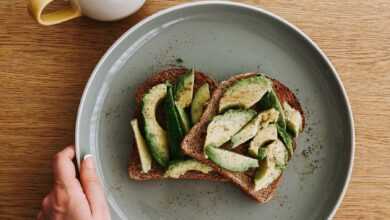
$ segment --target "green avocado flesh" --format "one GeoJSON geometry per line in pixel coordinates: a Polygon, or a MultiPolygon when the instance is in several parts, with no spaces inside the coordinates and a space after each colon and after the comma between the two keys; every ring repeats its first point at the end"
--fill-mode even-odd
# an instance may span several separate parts
{"type": "Polygon", "coordinates": [[[286,167],[286,166],[288,162],[288,153],[286,148],[283,143],[278,139],[276,139],[276,140],[269,144],[267,147],[272,155],[274,161],[277,167],[281,168],[286,167]]]}
{"type": "Polygon", "coordinates": [[[210,98],[210,92],[208,83],[205,83],[196,91],[191,105],[191,115],[192,123],[194,124],[198,122],[201,117],[202,114],[206,105],[210,98]]]}
{"type": "Polygon", "coordinates": [[[279,113],[279,117],[277,123],[277,132],[279,137],[285,145],[289,153],[289,157],[291,158],[293,153],[293,141],[291,135],[287,132],[286,121],[285,111],[281,105],[281,104],[274,90],[272,90],[269,92],[260,100],[259,105],[262,109],[268,109],[272,108],[276,109],[279,113]]]}
{"type": "Polygon", "coordinates": [[[259,166],[258,161],[257,159],[250,158],[237,153],[222,149],[214,147],[210,145],[206,147],[205,152],[209,159],[222,168],[235,172],[244,172],[251,168],[255,168],[259,166]]]}
{"type": "Polygon", "coordinates": [[[289,158],[291,158],[293,154],[294,151],[293,146],[293,139],[287,131],[282,127],[278,124],[277,123],[277,128],[278,136],[280,139],[284,144],[287,149],[289,156],[289,158]]]}
{"type": "Polygon", "coordinates": [[[231,139],[231,137],[235,134],[251,120],[257,114],[256,111],[250,109],[246,110],[240,109],[230,109],[223,114],[215,116],[209,124],[207,128],[207,132],[204,146],[212,145],[216,147],[219,147],[231,139]]]}
{"type": "Polygon", "coordinates": [[[139,129],[138,121],[137,119],[133,119],[131,122],[131,125],[134,135],[137,148],[140,159],[141,164],[142,172],[146,173],[151,169],[152,159],[147,148],[147,146],[143,137],[139,129]]]}
{"type": "Polygon", "coordinates": [[[272,142],[265,147],[261,147],[266,150],[261,150],[266,154],[265,158],[260,161],[260,165],[256,172],[254,179],[255,191],[263,189],[267,187],[275,180],[281,175],[283,169],[286,167],[288,158],[286,149],[283,144],[283,143],[278,140],[272,142]]]}
{"type": "Polygon", "coordinates": [[[164,167],[168,165],[169,159],[169,152],[168,141],[166,133],[161,127],[157,121],[155,116],[156,112],[157,105],[166,97],[167,93],[167,85],[164,83],[153,86],[143,97],[142,102],[142,114],[144,121],[144,132],[146,141],[153,158],[157,161],[157,163],[164,167]]]}
{"type": "Polygon", "coordinates": [[[262,128],[266,127],[270,124],[276,122],[278,118],[279,112],[273,108],[269,109],[260,113],[253,119],[243,128],[236,134],[231,138],[232,148],[234,148],[244,143],[254,137],[258,132],[260,128],[262,128]]]}
{"type": "Polygon", "coordinates": [[[195,79],[195,70],[193,69],[191,70],[179,77],[175,86],[174,97],[177,110],[179,114],[180,119],[183,129],[184,127],[185,132],[188,132],[191,126],[191,124],[187,113],[185,109],[191,105],[193,98],[193,91],[195,79]]]}
{"type": "Polygon", "coordinates": [[[254,178],[255,190],[256,191],[263,189],[267,187],[282,174],[282,170],[275,168],[277,167],[266,159],[260,162],[260,166],[257,170],[254,178]]]}
{"type": "Polygon", "coordinates": [[[190,160],[185,160],[175,161],[170,164],[164,175],[164,177],[178,178],[183,175],[189,171],[197,171],[206,174],[212,171],[211,167],[207,165],[192,159],[188,159],[190,160]]]}
{"type": "Polygon", "coordinates": [[[178,106],[176,102],[176,108],[178,112],[179,117],[181,124],[181,125],[183,128],[186,134],[190,129],[191,127],[191,124],[187,113],[186,110],[178,106]]]}
{"type": "Polygon", "coordinates": [[[303,120],[301,115],[299,111],[293,108],[286,102],[284,102],[283,105],[284,110],[285,114],[286,124],[287,131],[294,137],[297,137],[300,132],[301,132],[302,128],[302,122],[303,120]]]}
{"type": "Polygon", "coordinates": [[[175,87],[175,101],[178,106],[184,109],[185,108],[191,105],[192,100],[193,96],[193,92],[195,77],[195,71],[196,70],[192,69],[185,74],[179,77],[175,87]]]}
{"type": "Polygon", "coordinates": [[[231,144],[232,142],[231,148],[234,148],[244,143],[250,139],[254,137],[259,129],[261,118],[261,116],[259,115],[255,116],[250,122],[231,138],[231,144]]]}
{"type": "Polygon", "coordinates": [[[277,129],[275,125],[273,124],[271,124],[266,127],[259,130],[256,135],[251,141],[249,145],[248,153],[252,156],[257,157],[258,151],[259,153],[259,148],[264,145],[264,144],[277,139],[277,129]]]}
{"type": "Polygon", "coordinates": [[[260,127],[265,128],[263,127],[267,127],[270,124],[276,123],[278,120],[279,116],[279,112],[273,108],[269,109],[265,111],[262,111],[259,115],[261,118],[260,127]]]}
{"type": "Polygon", "coordinates": [[[259,105],[262,109],[268,109],[272,108],[276,109],[279,113],[278,123],[282,128],[286,128],[284,112],[278,97],[275,92],[274,90],[271,90],[260,100],[259,105]]]}
{"type": "Polygon", "coordinates": [[[260,75],[256,75],[251,77],[239,80],[231,86],[227,88],[219,102],[219,112],[225,111],[226,109],[238,107],[247,109],[251,107],[259,101],[268,91],[272,90],[272,82],[264,76],[260,75]]]}
{"type": "Polygon", "coordinates": [[[165,100],[164,110],[165,110],[166,115],[168,139],[169,147],[170,151],[171,159],[181,159],[183,156],[180,145],[183,138],[185,134],[185,131],[183,127],[181,122],[179,113],[177,110],[174,99],[173,94],[173,89],[171,85],[167,83],[167,96],[165,100]]]}

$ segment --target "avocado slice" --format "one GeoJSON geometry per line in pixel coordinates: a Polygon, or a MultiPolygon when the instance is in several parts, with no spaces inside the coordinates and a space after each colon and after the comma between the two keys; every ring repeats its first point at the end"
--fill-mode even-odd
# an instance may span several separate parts
{"type": "Polygon", "coordinates": [[[277,125],[277,130],[278,136],[280,139],[284,144],[287,149],[289,156],[289,158],[291,158],[293,154],[294,151],[293,146],[293,139],[287,131],[278,124],[277,125]]]}
{"type": "Polygon", "coordinates": [[[147,146],[143,137],[139,129],[138,122],[138,120],[137,119],[133,119],[131,122],[131,126],[133,131],[138,152],[140,159],[141,164],[142,172],[146,173],[151,169],[152,159],[150,154],[147,148],[147,146]]]}
{"type": "Polygon", "coordinates": [[[277,168],[279,168],[283,170],[287,165],[288,159],[288,153],[286,148],[283,143],[278,139],[276,139],[276,140],[269,144],[267,147],[272,155],[274,161],[277,168]]]}
{"type": "Polygon", "coordinates": [[[254,179],[255,191],[257,191],[263,189],[267,187],[275,180],[281,175],[282,171],[281,169],[277,169],[275,165],[268,160],[266,159],[260,162],[260,166],[256,171],[254,179]]]}
{"type": "Polygon", "coordinates": [[[235,172],[244,172],[251,168],[255,168],[259,166],[258,160],[248,157],[242,155],[237,153],[222,149],[217,148],[212,146],[213,145],[208,145],[205,150],[206,154],[210,159],[211,160],[219,166],[225,169],[235,172]]]}
{"type": "Polygon", "coordinates": [[[260,100],[259,105],[261,108],[265,110],[266,109],[275,108],[279,113],[278,123],[282,128],[286,128],[284,112],[279,99],[274,90],[272,89],[260,100]]]}
{"type": "Polygon", "coordinates": [[[266,93],[272,89],[272,82],[268,79],[262,75],[258,75],[239,80],[231,86],[227,88],[219,102],[219,112],[222,112],[229,108],[238,107],[245,108],[245,109],[249,108],[258,102],[266,93]]]}
{"type": "Polygon", "coordinates": [[[191,124],[189,118],[185,109],[178,106],[176,102],[176,108],[178,112],[180,121],[181,122],[181,126],[182,126],[186,134],[190,129],[191,127],[191,124]]]}
{"type": "Polygon", "coordinates": [[[205,146],[212,145],[216,147],[219,147],[231,139],[231,137],[239,131],[243,127],[257,114],[256,111],[249,109],[245,110],[241,109],[230,109],[223,114],[215,116],[209,124],[207,128],[207,132],[205,140],[205,146]]]}
{"type": "MultiPolygon", "coordinates": [[[[258,150],[258,159],[260,160],[264,160],[267,156],[268,152],[268,148],[262,146],[262,148],[261,146],[258,150]]],[[[268,143],[264,144],[267,145],[267,144],[268,143]]]]}
{"type": "Polygon", "coordinates": [[[193,97],[193,92],[195,77],[195,71],[196,70],[192,69],[186,73],[178,78],[178,80],[175,87],[175,101],[178,106],[184,109],[185,108],[191,105],[191,104],[193,97]]]}
{"type": "Polygon", "coordinates": [[[191,105],[193,97],[193,91],[195,79],[195,71],[196,70],[192,69],[186,73],[178,78],[175,88],[174,95],[177,110],[179,114],[181,123],[183,128],[184,128],[185,132],[188,132],[191,126],[189,118],[185,109],[189,106],[191,105]]]}
{"type": "Polygon", "coordinates": [[[264,128],[268,126],[269,124],[276,123],[278,121],[279,117],[279,112],[273,108],[272,108],[270,109],[269,109],[260,113],[261,118],[260,127],[264,128]]]}
{"type": "Polygon", "coordinates": [[[203,112],[207,102],[209,101],[210,97],[210,91],[208,83],[204,83],[195,93],[191,106],[191,115],[192,123],[194,124],[198,122],[203,112]]]}
{"type": "Polygon", "coordinates": [[[266,127],[259,130],[256,135],[252,140],[250,143],[248,150],[249,155],[256,157],[258,156],[259,148],[263,146],[265,144],[278,138],[277,131],[275,124],[271,124],[266,127]]]}
{"type": "MultiPolygon", "coordinates": [[[[243,128],[236,134],[231,138],[232,146],[230,147],[234,148],[249,140],[255,136],[260,128],[263,127],[263,128],[268,126],[268,124],[276,122],[278,118],[279,112],[278,112],[274,108],[270,109],[260,113],[253,119],[243,128]]],[[[257,152],[257,148],[255,151],[257,152]]]]}
{"type": "Polygon", "coordinates": [[[259,154],[261,156],[260,151],[265,152],[261,154],[266,154],[266,157],[263,159],[259,158],[260,162],[260,165],[256,172],[254,179],[255,187],[255,191],[265,188],[275,180],[281,175],[282,171],[287,165],[288,156],[286,149],[281,141],[277,140],[272,142],[265,147],[259,148],[259,154]]]}
{"type": "Polygon", "coordinates": [[[152,156],[157,162],[159,164],[164,167],[168,165],[169,159],[169,152],[168,141],[166,133],[164,129],[162,129],[156,119],[156,109],[159,102],[165,98],[167,94],[167,85],[164,83],[153,86],[145,95],[142,100],[142,114],[144,121],[144,130],[145,138],[152,156]]]}
{"type": "Polygon", "coordinates": [[[182,140],[185,134],[185,131],[181,124],[180,117],[179,113],[176,107],[173,95],[173,90],[172,86],[168,82],[167,85],[167,96],[165,100],[164,107],[166,114],[167,126],[168,140],[171,158],[174,159],[180,159],[183,157],[180,146],[182,140]]]}
{"type": "Polygon", "coordinates": [[[286,122],[286,126],[287,130],[293,137],[297,137],[300,132],[301,132],[302,128],[302,117],[299,111],[293,108],[286,102],[284,102],[283,105],[285,116],[286,122]]]}
{"type": "Polygon", "coordinates": [[[255,117],[237,133],[231,138],[231,144],[232,142],[231,148],[234,148],[244,143],[255,136],[259,128],[259,123],[260,125],[261,118],[260,114],[255,117]]]}
{"type": "Polygon", "coordinates": [[[189,171],[198,171],[203,173],[206,174],[212,171],[211,167],[198,161],[193,159],[188,159],[190,160],[183,160],[175,161],[171,162],[164,175],[164,177],[178,178],[182,175],[189,171]]]}

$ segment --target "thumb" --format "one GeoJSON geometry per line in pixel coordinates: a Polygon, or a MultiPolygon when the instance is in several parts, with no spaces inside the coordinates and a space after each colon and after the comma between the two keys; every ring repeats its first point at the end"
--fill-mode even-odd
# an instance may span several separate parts
{"type": "Polygon", "coordinates": [[[96,168],[93,156],[90,154],[84,156],[84,158],[81,164],[80,175],[81,182],[85,194],[89,203],[92,215],[95,216],[103,216],[107,215],[108,211],[108,207],[106,202],[104,193],[103,188],[96,173],[96,168]]]}

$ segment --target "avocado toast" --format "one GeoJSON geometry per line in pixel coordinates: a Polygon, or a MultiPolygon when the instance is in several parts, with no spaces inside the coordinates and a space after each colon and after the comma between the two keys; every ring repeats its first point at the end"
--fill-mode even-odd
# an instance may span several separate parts
{"type": "Polygon", "coordinates": [[[220,83],[213,93],[208,105],[199,122],[193,126],[182,142],[181,146],[185,154],[210,166],[222,175],[230,180],[258,202],[262,203],[271,199],[282,178],[282,174],[293,154],[295,147],[294,138],[303,130],[305,121],[302,109],[296,97],[288,88],[278,81],[257,73],[245,73],[234,76],[227,80],[220,83]]]}
{"type": "Polygon", "coordinates": [[[147,180],[167,178],[196,179],[200,179],[220,181],[227,180],[212,169],[212,168],[187,157],[183,154],[180,145],[182,139],[191,127],[191,124],[195,124],[200,118],[210,97],[210,93],[216,88],[216,82],[202,73],[197,71],[180,68],[173,68],[155,74],[138,87],[135,94],[135,99],[136,103],[135,107],[134,118],[131,122],[131,126],[134,134],[134,146],[131,152],[128,169],[129,178],[136,180],[147,180]]]}

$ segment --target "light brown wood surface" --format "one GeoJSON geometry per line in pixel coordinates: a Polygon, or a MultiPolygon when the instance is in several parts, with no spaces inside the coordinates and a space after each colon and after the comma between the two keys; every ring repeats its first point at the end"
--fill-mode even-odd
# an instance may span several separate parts
{"type": "MultiPolygon", "coordinates": [[[[52,181],[51,160],[52,156],[66,145],[74,142],[74,131],[76,112],[82,91],[91,72],[97,62],[111,44],[125,31],[143,18],[160,10],[185,1],[173,0],[148,0],[145,6],[136,14],[121,21],[110,23],[102,23],[83,18],[51,27],[43,27],[36,24],[28,15],[25,1],[0,0],[0,219],[33,219],[40,208],[41,199],[48,192],[52,181]]],[[[336,215],[336,219],[390,219],[390,0],[331,0],[325,1],[307,0],[301,1],[281,0],[245,1],[248,3],[260,6],[283,17],[296,25],[311,37],[328,55],[337,69],[346,88],[353,109],[356,129],[356,156],[352,179],[349,188],[341,206],[336,215]]]]}

